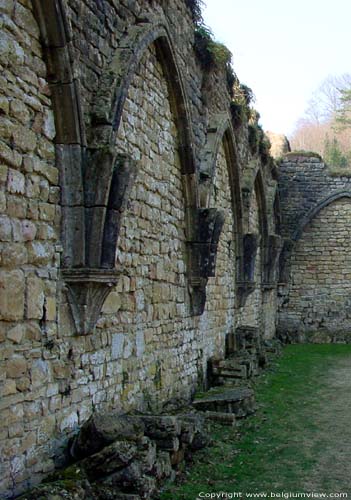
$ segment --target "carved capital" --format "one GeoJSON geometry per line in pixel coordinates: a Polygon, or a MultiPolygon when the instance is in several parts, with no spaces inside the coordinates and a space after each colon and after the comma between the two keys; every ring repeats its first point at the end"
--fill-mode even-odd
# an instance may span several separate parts
{"type": "Polygon", "coordinates": [[[201,208],[199,209],[193,209],[190,214],[191,220],[191,233],[187,242],[189,263],[189,289],[191,300],[192,313],[195,315],[201,315],[204,310],[206,299],[206,287],[208,278],[215,275],[215,269],[219,238],[224,224],[224,215],[222,211],[214,208],[201,208]]]}
{"type": "Polygon", "coordinates": [[[267,242],[267,246],[265,250],[265,261],[264,272],[263,289],[270,289],[274,288],[277,282],[278,268],[278,262],[283,245],[282,238],[278,235],[273,234],[268,236],[267,242]]]}
{"type": "Polygon", "coordinates": [[[247,299],[250,294],[255,290],[256,286],[256,282],[255,282],[251,280],[238,280],[236,283],[236,291],[237,303],[238,307],[244,307],[247,299]]]}
{"type": "Polygon", "coordinates": [[[79,268],[75,269],[65,269],[61,271],[68,290],[68,299],[76,329],[78,335],[86,335],[93,332],[104,302],[111,289],[117,282],[117,272],[113,270],[79,268]]]}

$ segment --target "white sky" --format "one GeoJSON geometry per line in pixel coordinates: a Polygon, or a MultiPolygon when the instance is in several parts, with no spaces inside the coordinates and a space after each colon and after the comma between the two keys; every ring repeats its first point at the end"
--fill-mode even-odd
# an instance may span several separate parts
{"type": "Polygon", "coordinates": [[[241,82],[251,87],[256,97],[255,108],[259,111],[264,129],[288,135],[293,131],[296,121],[302,116],[312,93],[328,75],[338,75],[351,72],[351,0],[254,0],[204,0],[205,6],[203,10],[205,22],[212,30],[217,40],[224,43],[233,52],[233,67],[241,82]]]}

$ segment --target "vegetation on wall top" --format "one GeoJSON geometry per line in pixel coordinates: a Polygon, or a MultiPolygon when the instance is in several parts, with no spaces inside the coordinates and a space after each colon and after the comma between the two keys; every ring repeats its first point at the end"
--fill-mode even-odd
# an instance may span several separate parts
{"type": "Polygon", "coordinates": [[[203,0],[186,0],[186,3],[190,10],[195,27],[195,35],[194,46],[195,52],[204,70],[209,71],[215,68],[225,69],[227,84],[230,95],[232,95],[232,88],[236,77],[232,65],[232,54],[228,48],[223,44],[215,40],[214,36],[209,27],[207,27],[202,16],[202,10],[203,0]]]}
{"type": "Polygon", "coordinates": [[[187,5],[191,12],[194,23],[199,25],[203,23],[202,11],[203,1],[201,0],[185,0],[186,5],[187,5]]]}
{"type": "Polygon", "coordinates": [[[259,154],[264,164],[267,163],[270,157],[270,142],[258,123],[259,115],[251,106],[254,99],[253,91],[247,86],[240,83],[234,72],[232,65],[232,53],[225,45],[215,40],[214,36],[210,28],[205,25],[202,15],[203,0],[185,0],[187,5],[190,9],[195,27],[195,34],[194,47],[197,57],[205,71],[209,71],[216,68],[224,69],[226,76],[226,81],[229,94],[231,97],[230,109],[234,128],[238,128],[246,122],[249,127],[249,143],[252,154],[259,154]]]}
{"type": "Polygon", "coordinates": [[[244,123],[249,121],[253,113],[256,113],[250,106],[254,100],[254,96],[253,92],[249,87],[244,84],[240,83],[238,79],[236,78],[232,86],[232,100],[230,104],[230,109],[232,117],[234,128],[238,128],[244,123]]]}

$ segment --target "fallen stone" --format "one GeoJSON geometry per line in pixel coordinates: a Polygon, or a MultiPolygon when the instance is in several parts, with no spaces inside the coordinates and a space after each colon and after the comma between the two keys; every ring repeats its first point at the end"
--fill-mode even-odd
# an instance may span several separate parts
{"type": "Polygon", "coordinates": [[[143,473],[150,473],[153,469],[157,458],[156,451],[156,445],[153,441],[146,437],[143,437],[138,444],[138,451],[136,455],[136,460],[140,465],[143,473]]]}
{"type": "Polygon", "coordinates": [[[124,493],[136,493],[143,499],[150,499],[152,494],[156,492],[156,482],[155,478],[142,474],[142,467],[138,462],[133,462],[132,464],[122,470],[115,473],[106,478],[102,483],[104,487],[120,489],[119,490],[124,493]]]}
{"type": "Polygon", "coordinates": [[[158,451],[155,464],[152,472],[154,477],[156,478],[158,482],[162,481],[164,479],[169,479],[174,480],[175,476],[172,466],[169,452],[162,451],[158,451]]]}
{"type": "Polygon", "coordinates": [[[181,424],[177,417],[173,416],[165,416],[141,416],[141,419],[144,424],[145,428],[145,435],[152,439],[161,440],[179,436],[181,433],[181,424]]]}
{"type": "Polygon", "coordinates": [[[144,434],[144,425],[140,418],[129,415],[119,415],[113,412],[104,412],[93,414],[90,418],[82,427],[79,433],[74,440],[71,449],[71,453],[74,458],[84,458],[98,452],[115,441],[130,441],[135,442],[142,438],[144,434]]]}
{"type": "Polygon", "coordinates": [[[204,414],[205,419],[208,420],[214,421],[224,425],[236,426],[236,415],[233,413],[226,413],[210,411],[205,411],[204,414]]]}
{"type": "Polygon", "coordinates": [[[255,409],[255,400],[253,390],[246,388],[236,388],[231,390],[226,389],[221,391],[217,389],[214,391],[210,390],[200,398],[193,401],[193,405],[197,410],[226,413],[234,413],[236,417],[241,418],[254,413],[255,409]]]}
{"type": "Polygon", "coordinates": [[[134,443],[127,441],[115,441],[114,443],[106,447],[101,451],[81,461],[80,463],[90,480],[96,480],[109,475],[116,471],[129,465],[133,458],[137,455],[138,449],[134,443]]]}

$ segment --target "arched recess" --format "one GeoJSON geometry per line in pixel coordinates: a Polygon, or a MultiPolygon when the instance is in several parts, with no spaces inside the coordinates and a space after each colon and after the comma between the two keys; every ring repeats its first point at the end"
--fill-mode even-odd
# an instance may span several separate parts
{"type": "Polygon", "coordinates": [[[99,88],[92,109],[92,128],[90,132],[90,146],[88,152],[88,166],[85,178],[88,205],[90,209],[89,217],[91,230],[88,240],[88,253],[91,264],[113,269],[115,263],[115,255],[121,218],[130,187],[136,174],[137,165],[127,158],[119,156],[114,147],[115,136],[119,127],[124,106],[130,84],[144,53],[151,44],[155,44],[157,57],[161,63],[169,88],[171,107],[176,123],[179,136],[179,150],[184,187],[184,194],[188,211],[187,228],[191,228],[192,211],[198,204],[195,174],[196,170],[194,157],[190,115],[185,93],[183,81],[169,34],[166,26],[161,24],[141,23],[128,30],[128,35],[123,39],[99,82],[99,88]]]}
{"type": "MultiPolygon", "coordinates": [[[[269,290],[275,287],[277,279],[277,275],[276,271],[281,250],[282,244],[281,238],[278,234],[269,232],[268,214],[271,213],[268,209],[267,204],[267,198],[264,180],[261,170],[259,170],[254,184],[259,211],[260,235],[261,261],[261,282],[264,290],[269,290]]],[[[274,204],[274,216],[279,203],[278,194],[276,194],[274,204]]]]}
{"type": "Polygon", "coordinates": [[[201,207],[207,207],[220,206],[223,211],[224,228],[216,250],[216,268],[219,270],[211,275],[214,279],[209,281],[207,288],[208,303],[206,321],[206,337],[212,340],[207,347],[206,358],[215,355],[224,356],[224,345],[227,354],[233,351],[235,344],[234,332],[236,319],[237,278],[240,274],[242,251],[242,207],[240,183],[240,168],[235,137],[229,116],[224,113],[213,116],[209,123],[207,134],[207,141],[204,151],[200,170],[199,189],[201,207]],[[220,282],[220,294],[218,294],[219,284],[220,282]]]}
{"type": "MultiPolygon", "coordinates": [[[[226,113],[213,116],[207,131],[207,141],[204,150],[203,159],[200,166],[199,185],[199,190],[200,206],[211,210],[215,209],[210,208],[211,196],[214,186],[214,182],[218,157],[221,146],[223,146],[226,162],[228,170],[229,184],[231,196],[231,209],[233,217],[233,233],[235,249],[235,260],[232,264],[237,277],[241,277],[242,257],[243,253],[242,242],[243,225],[242,216],[242,204],[240,184],[240,172],[239,161],[235,137],[230,118],[226,113]]],[[[215,267],[212,272],[209,276],[215,276],[215,267]]],[[[217,252],[218,240],[213,251],[217,252]]]]}
{"type": "Polygon", "coordinates": [[[349,341],[351,311],[350,304],[350,290],[351,262],[349,253],[350,243],[350,236],[351,192],[341,190],[331,194],[316,204],[306,215],[300,225],[300,231],[296,236],[290,257],[290,273],[285,299],[280,311],[280,329],[290,335],[314,342],[349,341]]]}
{"type": "Polygon", "coordinates": [[[300,239],[305,227],[320,211],[331,203],[341,198],[351,198],[351,191],[346,191],[342,190],[333,193],[324,199],[311,209],[309,211],[302,219],[292,238],[295,243],[300,239]]]}
{"type": "Polygon", "coordinates": [[[279,265],[279,282],[282,284],[288,284],[290,277],[290,272],[291,258],[297,243],[303,234],[305,228],[321,210],[333,202],[341,198],[351,198],[351,191],[340,190],[331,194],[318,203],[308,211],[306,215],[302,218],[291,238],[284,241],[283,249],[281,253],[279,265]]]}
{"type": "Polygon", "coordinates": [[[116,281],[115,271],[106,272],[98,266],[91,266],[87,254],[87,242],[89,235],[86,222],[87,204],[84,175],[87,159],[87,145],[86,132],[82,116],[79,82],[73,54],[72,35],[63,0],[33,0],[34,14],[39,26],[45,61],[47,66],[47,78],[50,88],[56,131],[56,163],[60,173],[61,200],[62,212],[61,236],[63,245],[62,268],[62,275],[68,287],[68,298],[78,335],[92,332],[104,301],[111,287],[116,281]]]}
{"type": "Polygon", "coordinates": [[[84,206],[83,167],[86,145],[86,135],[82,116],[79,84],[76,74],[72,46],[72,35],[66,15],[63,0],[33,0],[34,14],[39,26],[42,46],[47,67],[47,78],[50,88],[55,121],[56,135],[55,139],[56,147],[56,162],[60,172],[61,202],[63,214],[62,231],[62,239],[64,250],[62,264],[65,268],[85,267],[85,225],[84,206]]]}
{"type": "Polygon", "coordinates": [[[121,222],[129,191],[137,174],[138,163],[129,158],[118,154],[114,146],[129,88],[143,56],[151,45],[155,47],[157,59],[161,64],[168,88],[171,108],[178,134],[178,151],[180,160],[186,216],[185,221],[187,248],[187,271],[192,313],[197,315],[203,313],[205,298],[202,292],[204,283],[212,271],[213,264],[212,251],[222,228],[222,215],[216,210],[199,208],[197,181],[197,172],[194,154],[190,113],[183,80],[171,39],[166,25],[162,24],[141,23],[128,30],[128,35],[122,40],[107,69],[101,79],[93,108],[93,116],[88,161],[85,179],[86,195],[90,211],[88,220],[91,231],[88,240],[88,248],[89,262],[107,269],[114,268],[118,238],[121,222]]]}

